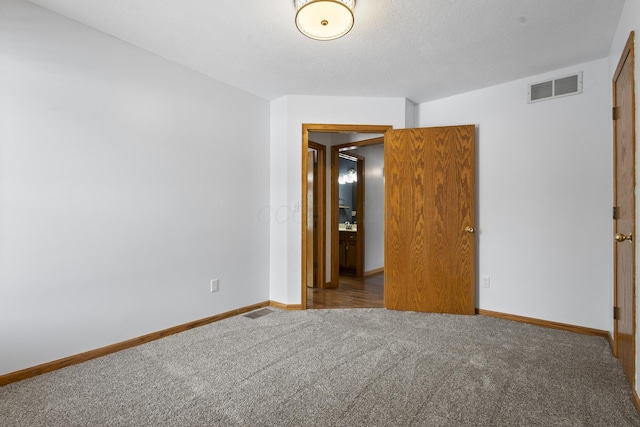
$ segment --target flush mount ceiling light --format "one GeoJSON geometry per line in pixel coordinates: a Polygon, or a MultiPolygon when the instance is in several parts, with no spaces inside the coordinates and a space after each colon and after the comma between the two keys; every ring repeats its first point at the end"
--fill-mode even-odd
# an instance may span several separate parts
{"type": "Polygon", "coordinates": [[[332,40],[342,37],[350,31],[354,22],[353,9],[355,5],[355,0],[294,0],[297,11],[296,18],[296,25],[301,33],[310,38],[317,40],[332,40]]]}

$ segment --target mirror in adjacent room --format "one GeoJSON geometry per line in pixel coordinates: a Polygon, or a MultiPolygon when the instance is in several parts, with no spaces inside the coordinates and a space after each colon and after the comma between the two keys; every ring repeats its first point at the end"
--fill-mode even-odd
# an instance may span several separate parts
{"type": "Polygon", "coordinates": [[[364,193],[364,158],[348,150],[344,150],[350,152],[336,151],[337,176],[332,179],[337,179],[337,212],[338,238],[336,244],[338,249],[337,254],[337,271],[332,269],[332,276],[350,276],[361,277],[363,273],[364,251],[364,231],[362,221],[364,217],[363,207],[364,193]]]}
{"type": "Polygon", "coordinates": [[[338,220],[339,224],[339,229],[348,230],[357,230],[357,224],[358,188],[358,158],[342,153],[339,156],[338,194],[339,216],[338,220]]]}

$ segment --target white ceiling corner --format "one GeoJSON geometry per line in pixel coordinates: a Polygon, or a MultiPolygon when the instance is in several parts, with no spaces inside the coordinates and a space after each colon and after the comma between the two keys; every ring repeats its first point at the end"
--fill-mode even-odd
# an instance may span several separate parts
{"type": "Polygon", "coordinates": [[[294,22],[295,8],[292,0],[29,0],[36,4],[270,101],[286,94],[405,97],[415,102],[423,102],[581,63],[606,57],[624,4],[624,0],[402,0],[356,0],[354,29],[344,37],[333,41],[313,41],[299,33],[294,22]]]}

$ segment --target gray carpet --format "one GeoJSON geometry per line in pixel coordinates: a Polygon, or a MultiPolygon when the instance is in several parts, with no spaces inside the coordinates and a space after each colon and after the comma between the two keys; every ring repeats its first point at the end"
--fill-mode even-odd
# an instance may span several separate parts
{"type": "Polygon", "coordinates": [[[0,426],[52,426],[640,426],[640,419],[632,403],[630,387],[606,340],[480,316],[456,316],[387,311],[382,309],[283,311],[270,308],[271,313],[253,318],[238,316],[108,356],[0,388],[0,426]]]}

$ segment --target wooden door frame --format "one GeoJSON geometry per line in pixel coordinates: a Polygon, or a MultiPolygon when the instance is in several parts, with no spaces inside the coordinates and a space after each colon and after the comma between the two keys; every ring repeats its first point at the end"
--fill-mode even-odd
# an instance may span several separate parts
{"type": "MultiPolygon", "coordinates": [[[[337,250],[339,242],[339,234],[338,230],[339,224],[338,205],[339,183],[338,185],[339,167],[339,154],[346,149],[363,147],[378,144],[384,144],[384,137],[379,137],[361,141],[337,145],[331,147],[331,179],[330,183],[331,199],[330,219],[331,223],[330,231],[331,247],[331,278],[330,287],[337,287],[339,282],[339,255],[337,250]]],[[[364,274],[364,251],[365,244],[364,233],[365,229],[364,218],[365,213],[364,208],[364,195],[365,189],[364,166],[364,158],[362,162],[362,168],[360,162],[357,170],[358,176],[358,202],[357,206],[358,218],[358,230],[356,244],[359,249],[358,256],[358,263],[359,267],[355,275],[360,276],[364,274]]],[[[353,157],[361,157],[358,154],[353,157]]]]}
{"type": "Polygon", "coordinates": [[[325,283],[325,253],[326,231],[325,221],[326,217],[326,146],[312,141],[308,141],[308,149],[316,150],[318,158],[317,174],[314,179],[317,179],[318,205],[316,209],[318,213],[317,223],[318,233],[318,240],[316,250],[318,255],[316,260],[317,264],[317,284],[319,288],[323,288],[325,283]]]}
{"type": "MultiPolygon", "coordinates": [[[[635,148],[636,138],[635,123],[636,119],[635,106],[635,79],[634,75],[635,71],[634,62],[634,32],[632,31],[621,54],[619,62],[612,81],[613,103],[614,108],[618,105],[617,94],[617,81],[626,61],[630,60],[631,78],[632,86],[630,90],[632,98],[631,107],[632,133],[631,138],[634,145],[634,149],[632,154],[633,168],[634,170],[632,178],[633,182],[633,189],[634,209],[636,204],[635,196],[636,182],[636,157],[635,148]]],[[[633,372],[631,376],[632,387],[635,391],[636,363],[636,289],[636,264],[637,240],[635,235],[631,243],[634,249],[633,253],[632,294],[631,302],[632,306],[632,331],[633,343],[631,347],[633,352],[632,365],[633,372]]],[[[617,149],[618,142],[617,127],[614,122],[613,132],[614,182],[614,206],[617,206],[617,189],[618,185],[617,180],[617,149]]],[[[614,264],[613,268],[614,276],[614,307],[619,307],[618,294],[617,263],[617,247],[618,243],[614,242],[613,252],[614,264]]],[[[618,322],[614,319],[613,344],[613,351],[615,356],[619,357],[618,322]]],[[[633,214],[633,223],[637,230],[636,224],[635,208],[633,214]]],[[[614,225],[614,233],[617,232],[614,225]]]]}
{"type": "MultiPolygon", "coordinates": [[[[337,248],[339,244],[339,185],[338,181],[340,170],[339,164],[340,160],[341,146],[333,146],[331,153],[331,203],[330,216],[331,224],[330,228],[331,248],[331,287],[337,287],[339,283],[339,258],[337,248]]],[[[356,247],[358,248],[356,274],[357,278],[362,276],[364,260],[364,220],[365,216],[364,207],[364,194],[365,188],[364,167],[364,158],[354,153],[350,153],[347,155],[357,159],[357,164],[356,168],[357,178],[357,200],[355,208],[358,220],[356,238],[356,247]]]]}
{"type": "MultiPolygon", "coordinates": [[[[307,177],[309,138],[309,132],[339,133],[343,132],[384,134],[388,130],[393,128],[389,125],[320,124],[312,124],[302,123],[302,158],[301,179],[302,183],[301,196],[301,218],[307,218],[307,177]]],[[[301,309],[307,309],[307,288],[306,284],[307,264],[307,246],[306,220],[303,220],[301,226],[301,309]]],[[[322,265],[318,265],[318,269],[326,270],[326,263],[322,265]]],[[[326,208],[324,212],[320,211],[322,217],[326,217],[326,208]]]]}

